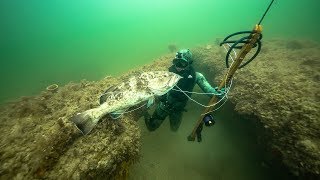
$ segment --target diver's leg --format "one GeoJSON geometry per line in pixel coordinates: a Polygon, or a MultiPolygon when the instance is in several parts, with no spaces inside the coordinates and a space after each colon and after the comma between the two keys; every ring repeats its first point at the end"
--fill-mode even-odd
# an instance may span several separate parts
{"type": "Polygon", "coordinates": [[[170,129],[175,132],[177,131],[180,126],[182,119],[182,115],[184,110],[185,112],[185,108],[187,101],[179,101],[181,102],[176,102],[175,101],[174,106],[170,114],[169,115],[170,125],[170,129]]]}
{"type": "Polygon", "coordinates": [[[170,127],[171,131],[172,131],[176,132],[180,126],[182,119],[182,111],[178,111],[171,113],[169,116],[170,123],[170,127]]]}
{"type": "Polygon", "coordinates": [[[160,127],[160,126],[164,120],[168,115],[168,111],[165,105],[161,102],[160,102],[157,107],[152,116],[150,117],[143,117],[145,118],[145,122],[146,126],[149,131],[153,131],[160,127]]]}

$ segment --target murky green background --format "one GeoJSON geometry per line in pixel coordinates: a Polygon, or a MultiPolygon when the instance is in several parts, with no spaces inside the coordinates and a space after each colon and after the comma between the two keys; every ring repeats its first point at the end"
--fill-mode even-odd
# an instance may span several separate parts
{"type": "MultiPolygon", "coordinates": [[[[55,83],[62,85],[71,81],[78,81],[82,79],[98,80],[108,75],[116,76],[130,69],[147,63],[164,54],[169,53],[168,44],[175,43],[180,48],[213,43],[217,37],[224,37],[235,32],[245,30],[251,30],[260,18],[270,1],[266,0],[119,0],[45,0],[1,0],[0,5],[0,103],[16,99],[21,96],[37,94],[50,84],[55,83]]],[[[193,107],[185,115],[185,119],[178,133],[170,133],[167,121],[154,133],[147,132],[142,121],[143,138],[142,157],[141,162],[133,167],[131,174],[131,179],[175,178],[194,179],[263,179],[278,178],[283,175],[271,175],[274,171],[262,167],[261,151],[257,148],[254,135],[248,127],[248,123],[238,123],[242,121],[233,114],[229,112],[231,108],[226,108],[216,116],[222,122],[212,129],[204,131],[205,140],[202,144],[195,145],[186,141],[186,137],[189,133],[201,110],[193,107]]],[[[273,6],[264,21],[264,39],[277,38],[298,38],[320,40],[319,34],[319,0],[276,0],[273,6]]]]}
{"type": "MultiPolygon", "coordinates": [[[[96,80],[108,75],[118,75],[129,69],[146,63],[168,52],[168,44],[175,43],[180,47],[192,47],[199,44],[214,42],[216,37],[224,37],[231,33],[242,30],[251,30],[260,18],[270,1],[266,0],[168,0],[98,0],[94,1],[86,0],[50,0],[46,1],[38,0],[1,0],[0,5],[0,75],[1,79],[0,102],[26,95],[36,94],[50,84],[55,83],[62,85],[70,81],[78,81],[82,79],[96,80]]],[[[318,21],[319,17],[319,1],[315,0],[277,0],[263,23],[265,39],[273,37],[286,37],[318,39],[319,25],[318,21]]]]}

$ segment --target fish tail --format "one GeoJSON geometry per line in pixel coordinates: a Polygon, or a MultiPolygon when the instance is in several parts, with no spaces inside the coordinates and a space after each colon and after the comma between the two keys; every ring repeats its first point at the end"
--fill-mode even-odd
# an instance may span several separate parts
{"type": "Polygon", "coordinates": [[[72,121],[81,132],[85,135],[87,135],[95,126],[98,123],[99,119],[94,118],[92,115],[92,113],[88,113],[85,112],[81,113],[80,113],[72,117],[71,117],[70,121],[72,121]]]}

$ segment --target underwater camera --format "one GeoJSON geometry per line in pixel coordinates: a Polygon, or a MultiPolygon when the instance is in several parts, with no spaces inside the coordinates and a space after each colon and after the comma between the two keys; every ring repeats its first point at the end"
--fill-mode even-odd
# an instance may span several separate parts
{"type": "Polygon", "coordinates": [[[206,127],[207,126],[208,127],[214,125],[215,123],[215,121],[212,115],[211,114],[207,114],[203,117],[203,121],[206,127]]]}

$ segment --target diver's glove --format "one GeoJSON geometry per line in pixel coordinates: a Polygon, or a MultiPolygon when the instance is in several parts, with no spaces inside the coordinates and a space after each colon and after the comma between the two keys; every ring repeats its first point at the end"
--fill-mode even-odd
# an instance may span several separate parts
{"type": "Polygon", "coordinates": [[[221,88],[219,91],[217,86],[216,88],[215,86],[214,90],[216,90],[212,93],[220,99],[222,99],[225,95],[226,91],[225,88],[221,88]]]}

